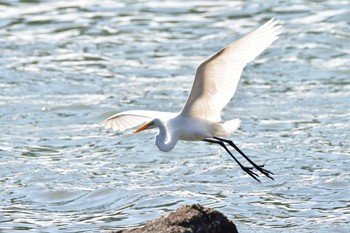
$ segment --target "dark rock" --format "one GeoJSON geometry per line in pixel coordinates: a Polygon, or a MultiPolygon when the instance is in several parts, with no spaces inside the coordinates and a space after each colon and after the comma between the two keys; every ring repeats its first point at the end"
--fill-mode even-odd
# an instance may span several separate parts
{"type": "Polygon", "coordinates": [[[198,204],[192,205],[186,205],[181,207],[175,211],[166,216],[164,216],[154,220],[139,228],[130,229],[115,231],[115,233],[183,233],[238,233],[236,226],[221,213],[213,209],[206,208],[198,204]]]}

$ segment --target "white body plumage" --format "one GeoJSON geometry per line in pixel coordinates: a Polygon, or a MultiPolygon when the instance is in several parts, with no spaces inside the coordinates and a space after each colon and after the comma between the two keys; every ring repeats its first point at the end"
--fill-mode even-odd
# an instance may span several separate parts
{"type": "MultiPolygon", "coordinates": [[[[171,151],[179,140],[194,141],[198,141],[203,140],[220,144],[227,150],[223,142],[230,144],[234,142],[219,138],[229,136],[239,126],[240,122],[238,119],[221,122],[221,112],[234,95],[243,69],[247,63],[251,61],[262,52],[276,40],[281,32],[281,28],[277,20],[271,19],[263,25],[240,39],[228,45],[202,62],[197,69],[192,89],[186,103],[180,113],[172,113],[152,111],[143,111],[137,110],[122,112],[111,117],[100,123],[107,128],[112,128],[115,130],[123,130],[137,126],[143,123],[148,122],[136,130],[134,133],[147,129],[158,127],[160,132],[156,137],[156,144],[161,151],[171,151]]],[[[258,166],[254,164],[252,165],[266,175],[271,174],[258,166]]],[[[245,171],[255,179],[255,173],[245,171]]],[[[234,158],[239,165],[243,168],[238,161],[234,158]]],[[[238,149],[242,155],[244,154],[238,149]]]]}

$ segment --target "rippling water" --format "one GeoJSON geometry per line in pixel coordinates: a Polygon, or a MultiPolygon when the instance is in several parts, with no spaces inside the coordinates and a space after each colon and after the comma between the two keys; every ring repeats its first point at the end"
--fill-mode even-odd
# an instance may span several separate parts
{"type": "Polygon", "coordinates": [[[350,5],[348,1],[335,0],[331,1],[145,1],[79,0],[75,1],[55,0],[0,0],[0,7],[0,223],[0,231],[82,232],[108,230],[143,224],[184,204],[200,203],[221,211],[234,221],[241,232],[349,232],[350,216],[350,68],[350,5]],[[284,33],[274,45],[247,67],[242,77],[237,93],[225,110],[223,117],[227,119],[238,117],[243,121],[240,130],[231,138],[258,163],[265,163],[267,168],[275,173],[275,182],[263,177],[261,185],[243,173],[231,159],[216,146],[202,143],[179,143],[171,153],[161,153],[154,145],[154,131],[134,136],[129,132],[113,132],[97,127],[100,121],[118,111],[133,109],[145,109],[175,111],[180,110],[189,92],[196,67],[200,61],[236,38],[267,21],[273,16],[284,23],[284,33]]]}

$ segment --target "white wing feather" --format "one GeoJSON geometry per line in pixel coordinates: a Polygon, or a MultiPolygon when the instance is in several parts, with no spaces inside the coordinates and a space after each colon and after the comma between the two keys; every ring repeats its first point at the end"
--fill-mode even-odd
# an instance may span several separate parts
{"type": "Polygon", "coordinates": [[[132,111],[127,111],[119,113],[108,118],[101,123],[101,126],[103,126],[106,128],[111,128],[114,130],[125,130],[139,125],[148,121],[150,121],[155,118],[158,118],[164,121],[174,116],[174,113],[156,111],[138,110],[130,110],[132,111]]]}
{"type": "Polygon", "coordinates": [[[257,29],[251,32],[237,41],[230,44],[201,63],[197,69],[194,83],[188,99],[181,113],[184,117],[196,117],[219,122],[221,119],[220,112],[227,104],[233,96],[240,78],[243,69],[247,63],[251,61],[262,52],[276,40],[281,32],[281,27],[276,20],[272,19],[257,29]]]}

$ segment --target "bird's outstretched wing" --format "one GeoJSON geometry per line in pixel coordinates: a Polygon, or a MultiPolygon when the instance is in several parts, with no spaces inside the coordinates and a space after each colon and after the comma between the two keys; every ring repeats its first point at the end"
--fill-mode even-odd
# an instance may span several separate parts
{"type": "Polygon", "coordinates": [[[280,25],[278,25],[279,21],[272,19],[263,25],[240,39],[228,45],[201,63],[197,69],[193,86],[188,99],[181,113],[183,116],[204,118],[208,120],[217,121],[221,120],[220,112],[228,103],[234,94],[243,69],[247,63],[251,61],[262,52],[276,40],[282,31],[280,25]]]}
{"type": "Polygon", "coordinates": [[[151,120],[155,118],[158,118],[165,121],[169,118],[173,116],[173,113],[155,111],[141,110],[130,110],[132,111],[127,111],[116,114],[108,118],[101,123],[101,126],[103,126],[106,128],[111,128],[114,130],[125,130],[134,127],[151,120]]]}

